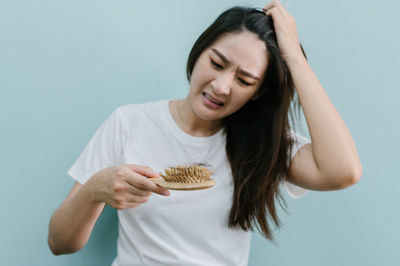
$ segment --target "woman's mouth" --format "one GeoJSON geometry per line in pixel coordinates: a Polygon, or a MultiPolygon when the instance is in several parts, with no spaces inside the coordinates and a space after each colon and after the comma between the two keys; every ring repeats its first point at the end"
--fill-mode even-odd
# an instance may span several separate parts
{"type": "Polygon", "coordinates": [[[220,107],[224,105],[224,103],[215,99],[214,99],[209,95],[207,93],[203,92],[202,95],[205,97],[203,97],[207,104],[210,105],[215,108],[220,107]]]}

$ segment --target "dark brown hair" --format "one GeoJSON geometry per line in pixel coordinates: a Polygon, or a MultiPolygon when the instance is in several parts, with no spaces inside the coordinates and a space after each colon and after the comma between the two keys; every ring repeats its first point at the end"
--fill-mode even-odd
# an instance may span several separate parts
{"type": "MultiPolygon", "coordinates": [[[[286,207],[286,203],[279,190],[279,184],[287,177],[292,147],[294,141],[290,135],[289,112],[293,120],[293,113],[290,107],[295,95],[294,84],[288,68],[280,53],[277,42],[272,19],[257,8],[242,7],[236,6],[225,11],[202,33],[193,46],[188,58],[186,74],[189,81],[195,64],[201,53],[216,41],[223,33],[236,33],[247,31],[254,33],[264,42],[268,50],[268,66],[266,70],[265,77],[257,92],[260,97],[256,100],[250,100],[238,111],[223,119],[224,129],[226,136],[226,151],[230,164],[234,181],[233,201],[229,217],[229,227],[233,228],[238,226],[245,230],[253,230],[255,222],[259,231],[268,239],[273,241],[269,220],[273,221],[277,227],[281,226],[274,202],[277,198],[281,207],[286,211],[282,204],[286,207]]],[[[301,107],[297,96],[295,104],[299,115],[301,107]]]]}

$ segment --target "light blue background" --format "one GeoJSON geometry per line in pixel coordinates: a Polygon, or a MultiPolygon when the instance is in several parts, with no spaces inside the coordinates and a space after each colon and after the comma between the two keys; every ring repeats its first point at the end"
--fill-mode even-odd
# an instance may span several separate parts
{"type": "MultiPolygon", "coordinates": [[[[73,255],[53,256],[47,246],[47,228],[50,217],[68,193],[73,183],[66,172],[99,126],[116,107],[124,104],[170,98],[186,97],[188,86],[185,76],[185,65],[189,51],[199,34],[224,10],[236,4],[264,7],[265,1],[92,1],[34,1],[0,0],[0,114],[1,214],[0,259],[2,265],[109,265],[116,254],[117,222],[115,210],[108,208],[101,216],[86,247],[73,255]]],[[[400,265],[399,250],[399,195],[400,177],[398,172],[399,158],[399,86],[400,66],[399,1],[349,1],[291,0],[288,10],[296,19],[299,36],[308,56],[310,64],[350,130],[357,146],[364,169],[361,181],[346,190],[327,192],[311,192],[300,201],[287,197],[290,214],[280,213],[285,228],[275,232],[277,244],[273,245],[254,232],[249,265],[300,266],[353,266],[400,265]]]]}

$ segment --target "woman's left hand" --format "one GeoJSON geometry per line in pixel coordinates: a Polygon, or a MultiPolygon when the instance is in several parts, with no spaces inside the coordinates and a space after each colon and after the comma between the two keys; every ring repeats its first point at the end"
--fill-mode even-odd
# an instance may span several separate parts
{"type": "Polygon", "coordinates": [[[304,58],[300,45],[297,32],[295,20],[289,13],[282,4],[279,0],[273,0],[266,5],[263,9],[267,15],[272,17],[276,35],[279,49],[284,60],[288,63],[290,60],[294,60],[300,58],[304,58]]]}

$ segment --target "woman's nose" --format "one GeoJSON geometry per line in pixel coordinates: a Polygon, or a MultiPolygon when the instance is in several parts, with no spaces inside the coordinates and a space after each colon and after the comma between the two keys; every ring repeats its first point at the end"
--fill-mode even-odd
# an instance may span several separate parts
{"type": "Polygon", "coordinates": [[[217,77],[216,77],[212,84],[214,89],[217,94],[222,94],[229,95],[232,82],[232,77],[229,75],[221,75],[217,77]]]}

